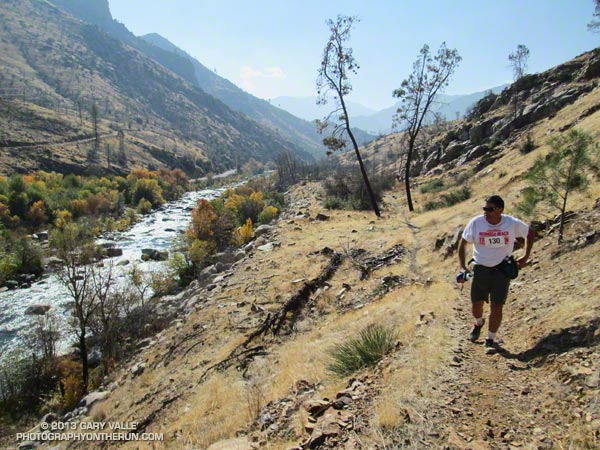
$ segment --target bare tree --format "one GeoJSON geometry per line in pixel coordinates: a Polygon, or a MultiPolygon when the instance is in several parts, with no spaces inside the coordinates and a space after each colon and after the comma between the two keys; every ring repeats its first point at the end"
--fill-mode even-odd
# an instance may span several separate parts
{"type": "Polygon", "coordinates": [[[600,0],[592,0],[595,4],[595,11],[593,15],[594,19],[587,26],[588,30],[594,32],[600,32],[600,0]]]}
{"type": "Polygon", "coordinates": [[[97,162],[99,156],[100,150],[100,138],[98,130],[98,110],[96,104],[94,103],[91,110],[91,115],[93,128],[94,140],[93,145],[88,152],[88,160],[91,162],[97,162]]]}
{"type": "Polygon", "coordinates": [[[118,152],[118,157],[117,155],[118,162],[121,166],[125,166],[127,162],[126,152],[125,147],[125,135],[122,129],[119,129],[118,132],[119,147],[118,152]]]}
{"type": "Polygon", "coordinates": [[[326,104],[329,100],[329,94],[333,93],[336,108],[322,121],[317,121],[317,125],[320,132],[331,125],[333,128],[331,136],[323,139],[323,143],[332,151],[343,149],[347,145],[344,136],[348,135],[353,145],[365,185],[369,195],[373,211],[379,218],[381,214],[364,166],[357,142],[351,129],[347,107],[344,98],[353,90],[348,77],[349,73],[356,74],[359,67],[353,56],[352,48],[344,46],[350,38],[350,32],[354,22],[359,20],[355,17],[339,15],[335,22],[331,19],[327,21],[331,34],[324,50],[323,57],[316,84],[318,96],[318,104],[326,104]]]}
{"type": "Polygon", "coordinates": [[[102,350],[102,361],[105,373],[109,372],[109,361],[116,356],[115,349],[115,345],[118,338],[118,322],[122,309],[122,301],[124,297],[115,292],[116,283],[113,260],[109,259],[106,266],[102,268],[97,265],[91,265],[91,278],[92,290],[91,294],[95,297],[95,312],[90,325],[96,336],[100,337],[102,350]]]}
{"type": "Polygon", "coordinates": [[[51,244],[57,255],[63,262],[61,269],[57,274],[59,280],[63,283],[74,302],[72,322],[78,344],[82,366],[82,384],[84,393],[87,392],[89,381],[89,371],[87,337],[92,318],[97,307],[97,298],[93,293],[93,273],[91,263],[93,259],[93,249],[89,236],[85,235],[81,226],[70,223],[54,232],[51,237],[51,244]]]}
{"type": "Polygon", "coordinates": [[[426,43],[422,48],[413,66],[413,71],[409,77],[401,82],[401,87],[393,91],[393,96],[399,99],[401,103],[394,118],[394,125],[405,130],[407,151],[404,169],[404,181],[409,211],[414,211],[410,188],[410,168],[415,150],[417,139],[432,105],[438,95],[442,93],[453,73],[462,59],[456,49],[448,49],[443,41],[435,57],[426,43]]]}
{"type": "Polygon", "coordinates": [[[528,61],[530,54],[530,50],[524,44],[519,44],[517,48],[516,52],[509,54],[508,58],[510,62],[510,65],[513,71],[514,78],[515,82],[524,76],[527,68],[528,61]]]}

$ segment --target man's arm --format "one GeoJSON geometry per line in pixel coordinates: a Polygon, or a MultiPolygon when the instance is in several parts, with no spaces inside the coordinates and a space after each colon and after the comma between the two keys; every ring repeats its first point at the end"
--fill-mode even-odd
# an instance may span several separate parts
{"type": "Polygon", "coordinates": [[[525,255],[522,257],[517,261],[519,269],[521,269],[526,266],[528,260],[530,255],[533,244],[535,240],[536,234],[530,227],[526,239],[525,255]]]}
{"type": "Polygon", "coordinates": [[[467,241],[463,238],[461,238],[458,249],[459,262],[460,266],[463,270],[468,271],[467,267],[466,266],[466,247],[467,241]]]}

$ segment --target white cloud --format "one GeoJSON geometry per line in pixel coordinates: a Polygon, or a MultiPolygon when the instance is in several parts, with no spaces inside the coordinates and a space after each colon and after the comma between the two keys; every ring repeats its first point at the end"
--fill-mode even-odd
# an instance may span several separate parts
{"type": "Polygon", "coordinates": [[[263,98],[268,98],[273,96],[272,88],[274,88],[274,81],[281,82],[286,78],[284,71],[279,67],[268,67],[262,70],[255,69],[248,66],[242,66],[240,69],[240,86],[246,91],[263,98]]]}

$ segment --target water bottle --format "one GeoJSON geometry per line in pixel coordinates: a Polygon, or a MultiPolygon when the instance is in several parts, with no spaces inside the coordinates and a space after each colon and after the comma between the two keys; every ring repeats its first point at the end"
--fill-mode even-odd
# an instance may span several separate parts
{"type": "Polygon", "coordinates": [[[456,282],[459,283],[464,283],[469,280],[472,279],[473,275],[474,274],[470,271],[464,272],[462,271],[458,273],[456,277],[456,282]]]}

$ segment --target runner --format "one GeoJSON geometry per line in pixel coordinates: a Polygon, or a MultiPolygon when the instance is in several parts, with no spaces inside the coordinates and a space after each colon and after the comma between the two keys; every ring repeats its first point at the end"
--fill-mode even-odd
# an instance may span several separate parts
{"type": "Polygon", "coordinates": [[[527,263],[536,234],[523,221],[508,215],[502,214],[504,207],[504,200],[499,195],[492,195],[486,199],[483,214],[472,219],[466,227],[463,233],[458,252],[460,265],[465,274],[469,273],[466,262],[466,243],[473,243],[473,278],[471,289],[472,312],[475,322],[469,337],[473,343],[478,339],[485,320],[483,316],[483,308],[484,302],[491,302],[488,329],[488,335],[485,341],[485,351],[489,354],[496,352],[498,348],[496,340],[496,334],[501,324],[503,309],[508,293],[510,282],[510,265],[507,260],[512,254],[515,238],[520,237],[526,237],[525,255],[516,262],[516,266],[521,270],[527,263]]]}

